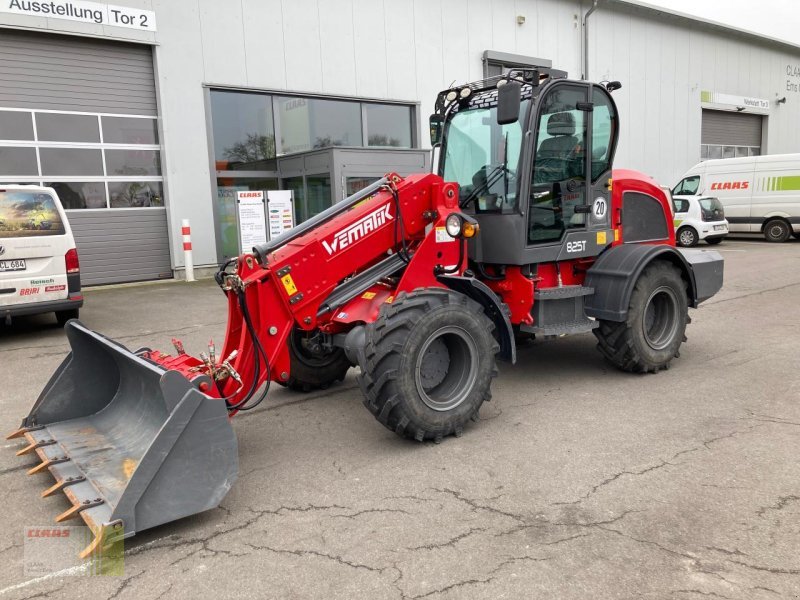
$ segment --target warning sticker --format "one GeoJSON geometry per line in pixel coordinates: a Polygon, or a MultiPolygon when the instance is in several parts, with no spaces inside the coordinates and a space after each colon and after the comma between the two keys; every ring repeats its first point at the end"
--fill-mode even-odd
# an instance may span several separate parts
{"type": "Polygon", "coordinates": [[[596,234],[596,243],[599,245],[604,245],[607,243],[607,239],[606,232],[604,231],[598,231],[596,234]]]}
{"type": "Polygon", "coordinates": [[[360,298],[370,300],[375,298],[376,294],[375,292],[365,292],[360,298]]]}
{"type": "Polygon", "coordinates": [[[280,278],[288,295],[291,296],[297,293],[297,288],[290,274],[288,274],[280,278]]]}
{"type": "Polygon", "coordinates": [[[436,243],[445,243],[457,241],[447,233],[445,226],[435,227],[435,239],[436,243]]]}
{"type": "Polygon", "coordinates": [[[392,303],[394,299],[394,296],[389,296],[385,301],[385,303],[392,303]]]}

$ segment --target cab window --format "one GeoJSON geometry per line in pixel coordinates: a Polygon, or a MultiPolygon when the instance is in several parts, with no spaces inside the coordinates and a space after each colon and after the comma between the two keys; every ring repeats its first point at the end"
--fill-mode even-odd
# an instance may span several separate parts
{"type": "Polygon", "coordinates": [[[40,192],[16,191],[8,191],[0,190],[0,238],[64,235],[65,229],[53,197],[48,194],[40,192]]]}
{"type": "Polygon", "coordinates": [[[617,126],[617,115],[609,97],[598,88],[594,88],[592,98],[593,106],[591,164],[592,174],[592,183],[596,182],[600,176],[611,168],[612,150],[612,144],[617,126]]]}
{"type": "Polygon", "coordinates": [[[700,178],[699,176],[691,176],[683,179],[672,191],[672,195],[693,195],[697,194],[700,178]]]}
{"type": "Polygon", "coordinates": [[[586,215],[582,213],[575,213],[575,206],[585,203],[587,112],[577,110],[577,102],[586,102],[587,91],[585,87],[563,85],[553,90],[542,101],[537,127],[536,152],[534,160],[529,202],[528,244],[536,244],[559,241],[566,230],[584,227],[586,215]]]}
{"type": "MultiPolygon", "coordinates": [[[[444,156],[443,179],[459,183],[459,201],[462,206],[474,202],[478,212],[507,212],[516,209],[516,175],[523,139],[521,120],[502,126],[497,124],[496,107],[484,108],[478,107],[465,110],[459,110],[448,124],[444,156]]],[[[529,101],[523,100],[519,114],[524,115],[529,101]]]]}

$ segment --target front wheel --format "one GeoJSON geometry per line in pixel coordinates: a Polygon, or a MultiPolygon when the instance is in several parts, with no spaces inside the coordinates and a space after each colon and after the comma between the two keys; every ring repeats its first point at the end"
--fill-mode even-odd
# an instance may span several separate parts
{"type": "Polygon", "coordinates": [[[450,434],[461,435],[464,426],[471,419],[476,420],[481,403],[491,398],[490,384],[497,371],[494,357],[500,348],[492,334],[493,324],[480,305],[463,295],[444,289],[427,288],[398,296],[394,303],[384,305],[377,320],[366,327],[366,342],[361,360],[359,381],[367,408],[384,426],[402,436],[420,441],[431,439],[437,441],[450,434]]]}
{"type": "Polygon", "coordinates": [[[319,331],[305,331],[295,326],[288,340],[288,347],[290,359],[290,375],[284,386],[295,391],[308,392],[315,389],[325,389],[335,382],[343,380],[351,365],[344,352],[341,348],[326,348],[322,343],[319,331]]]}
{"type": "Polygon", "coordinates": [[[671,360],[679,355],[679,347],[685,339],[685,329],[689,322],[688,311],[687,285],[678,268],[666,261],[656,261],[647,266],[637,281],[631,296],[626,322],[618,322],[601,320],[594,332],[598,340],[598,348],[607,360],[622,370],[641,373],[656,372],[669,367],[671,360]]]}

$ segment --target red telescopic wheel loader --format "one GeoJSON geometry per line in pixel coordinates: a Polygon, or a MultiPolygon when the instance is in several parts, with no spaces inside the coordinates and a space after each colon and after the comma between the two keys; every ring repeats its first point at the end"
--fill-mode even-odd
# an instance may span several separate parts
{"type": "Polygon", "coordinates": [[[619,133],[619,117],[610,92],[620,86],[569,80],[563,71],[542,68],[522,70],[440,92],[430,123],[436,173],[400,177],[392,173],[286,233],[223,266],[216,279],[228,299],[228,326],[224,347],[193,357],[175,340],[175,355],[149,349],[132,351],[73,320],[65,328],[72,349],[13,436],[28,442],[19,454],[36,453],[42,462],[30,472],[50,472],[57,482],[42,495],[63,491],[74,505],[56,520],[81,516],[96,535],[84,556],[105,546],[109,531],[121,537],[217,506],[237,478],[237,445],[230,418],[261,403],[272,382],[305,392],[343,379],[350,366],[357,366],[365,405],[380,423],[397,434],[420,441],[460,435],[490,395],[497,359],[515,362],[515,338],[526,335],[555,336],[593,331],[603,358],[625,371],[650,374],[669,367],[685,338],[689,311],[722,287],[723,260],[715,251],[675,249],[672,198],[648,177],[632,170],[611,170],[619,133]]]}

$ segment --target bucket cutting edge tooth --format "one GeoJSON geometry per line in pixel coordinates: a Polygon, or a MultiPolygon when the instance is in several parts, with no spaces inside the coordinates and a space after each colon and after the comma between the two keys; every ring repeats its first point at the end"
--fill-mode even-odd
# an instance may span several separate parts
{"type": "Polygon", "coordinates": [[[44,429],[43,424],[38,426],[28,427],[21,427],[7,435],[6,438],[8,440],[16,439],[22,437],[26,433],[33,431],[44,429]]]}
{"type": "Polygon", "coordinates": [[[92,541],[79,553],[79,558],[84,560],[93,555],[98,554],[110,547],[114,543],[123,538],[119,537],[123,532],[123,524],[121,520],[118,520],[100,525],[96,524],[87,513],[82,512],[81,515],[94,536],[92,541]]]}
{"type": "MultiPolygon", "coordinates": [[[[88,500],[75,504],[69,509],[68,509],[56,517],[55,521],[58,523],[77,517],[84,510],[100,505],[104,503],[102,499],[95,499],[93,500],[88,500]]],[[[68,493],[67,497],[71,497],[68,493]]]]}
{"type": "Polygon", "coordinates": [[[27,475],[32,475],[43,471],[51,466],[51,465],[66,462],[70,460],[67,456],[63,456],[61,457],[47,458],[37,465],[27,471],[27,475]]]}
{"type": "Polygon", "coordinates": [[[30,442],[28,446],[16,452],[16,456],[22,456],[42,447],[56,444],[56,440],[50,439],[42,440],[38,441],[31,436],[29,432],[25,432],[24,435],[26,439],[30,442]]]}
{"type": "Polygon", "coordinates": [[[48,497],[52,495],[70,485],[82,482],[86,480],[86,478],[82,476],[78,477],[74,477],[63,479],[58,481],[52,486],[46,490],[41,493],[42,498],[48,497]]]}

